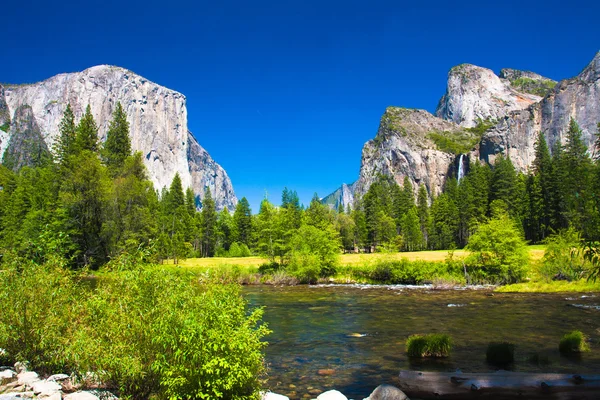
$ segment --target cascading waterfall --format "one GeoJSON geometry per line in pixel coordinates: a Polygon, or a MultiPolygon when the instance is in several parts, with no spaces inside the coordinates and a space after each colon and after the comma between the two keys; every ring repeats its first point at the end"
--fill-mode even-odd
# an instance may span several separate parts
{"type": "Polygon", "coordinates": [[[458,182],[462,179],[464,175],[464,171],[463,162],[464,154],[461,154],[459,158],[459,162],[457,178],[458,182]]]}

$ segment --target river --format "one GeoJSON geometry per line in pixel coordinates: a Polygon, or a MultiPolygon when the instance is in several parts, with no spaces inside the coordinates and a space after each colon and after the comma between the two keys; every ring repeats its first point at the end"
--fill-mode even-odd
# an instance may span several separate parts
{"type": "Polygon", "coordinates": [[[301,286],[291,287],[251,286],[243,288],[251,307],[265,306],[264,320],[273,332],[267,339],[266,359],[269,366],[268,389],[294,399],[313,398],[321,391],[337,389],[350,398],[362,399],[381,383],[395,383],[399,369],[442,371],[482,372],[495,370],[485,362],[486,347],[490,341],[507,341],[516,344],[514,371],[587,373],[600,371],[600,294],[515,294],[493,293],[488,290],[437,290],[382,286],[301,286]],[[450,358],[436,360],[411,360],[406,356],[405,341],[408,336],[417,333],[445,333],[451,335],[455,344],[450,358]],[[575,328],[590,336],[592,351],[577,358],[561,357],[557,348],[561,336],[575,328]],[[536,353],[540,362],[531,360],[536,353]]]}

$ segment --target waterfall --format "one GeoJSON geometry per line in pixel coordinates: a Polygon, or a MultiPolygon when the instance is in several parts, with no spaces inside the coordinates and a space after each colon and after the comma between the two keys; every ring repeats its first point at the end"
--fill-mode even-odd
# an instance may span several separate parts
{"type": "Polygon", "coordinates": [[[459,158],[459,163],[457,177],[458,183],[462,179],[464,175],[464,171],[463,162],[464,154],[461,154],[459,158]]]}

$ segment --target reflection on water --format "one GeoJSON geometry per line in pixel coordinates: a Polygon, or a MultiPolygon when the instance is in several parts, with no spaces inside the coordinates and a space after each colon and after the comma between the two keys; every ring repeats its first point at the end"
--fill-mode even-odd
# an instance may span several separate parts
{"type": "Polygon", "coordinates": [[[273,332],[268,338],[266,357],[270,367],[268,386],[272,391],[286,395],[292,399],[313,398],[321,391],[337,389],[350,398],[363,399],[380,383],[394,383],[399,369],[414,369],[436,371],[453,371],[459,368],[465,372],[493,371],[485,362],[486,345],[492,341],[508,341],[516,344],[514,371],[546,371],[570,373],[598,373],[600,369],[600,312],[597,308],[600,298],[592,296],[549,294],[493,294],[488,291],[442,291],[389,288],[383,287],[372,288],[345,286],[315,287],[304,286],[288,287],[253,286],[243,290],[252,306],[265,306],[264,318],[273,332]],[[454,339],[455,347],[450,358],[439,360],[409,360],[405,353],[405,339],[414,333],[447,333],[454,339]],[[557,348],[561,335],[577,328],[592,338],[592,351],[577,359],[560,357],[557,348]],[[573,307],[569,304],[595,307],[573,307]]]}

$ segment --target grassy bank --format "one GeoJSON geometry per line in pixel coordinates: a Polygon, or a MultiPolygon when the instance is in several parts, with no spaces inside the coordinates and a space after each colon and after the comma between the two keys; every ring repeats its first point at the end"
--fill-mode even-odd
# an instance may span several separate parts
{"type": "MultiPolygon", "coordinates": [[[[340,265],[345,266],[351,266],[364,265],[368,263],[383,259],[391,259],[398,260],[405,259],[411,261],[444,262],[452,252],[452,257],[456,260],[465,258],[469,253],[467,250],[436,250],[434,251],[424,251],[389,253],[342,254],[340,256],[340,265]]],[[[251,257],[224,257],[202,258],[191,258],[178,261],[178,265],[183,268],[196,269],[204,269],[235,265],[241,268],[257,268],[261,265],[268,262],[268,259],[262,257],[255,256],[251,257]]],[[[533,262],[539,260],[543,257],[545,248],[543,245],[533,245],[528,247],[530,258],[533,262]]]]}
{"type": "MultiPolygon", "coordinates": [[[[320,283],[409,284],[418,284],[431,283],[442,286],[462,285],[468,283],[493,283],[488,277],[470,269],[465,276],[463,261],[470,253],[465,250],[441,250],[437,251],[402,252],[398,253],[340,254],[339,262],[334,274],[320,279],[320,283]]],[[[264,267],[268,262],[267,258],[255,257],[205,258],[193,258],[179,261],[177,265],[169,264],[164,266],[169,269],[209,275],[225,282],[236,282],[244,284],[296,284],[302,280],[281,269],[264,267]]],[[[544,246],[537,245],[527,247],[532,264],[537,264],[544,254],[544,246]]]]}
{"type": "Polygon", "coordinates": [[[578,293],[593,292],[600,292],[600,281],[593,282],[584,279],[577,281],[532,281],[498,287],[495,291],[506,293],[549,293],[574,292],[578,293]]]}

